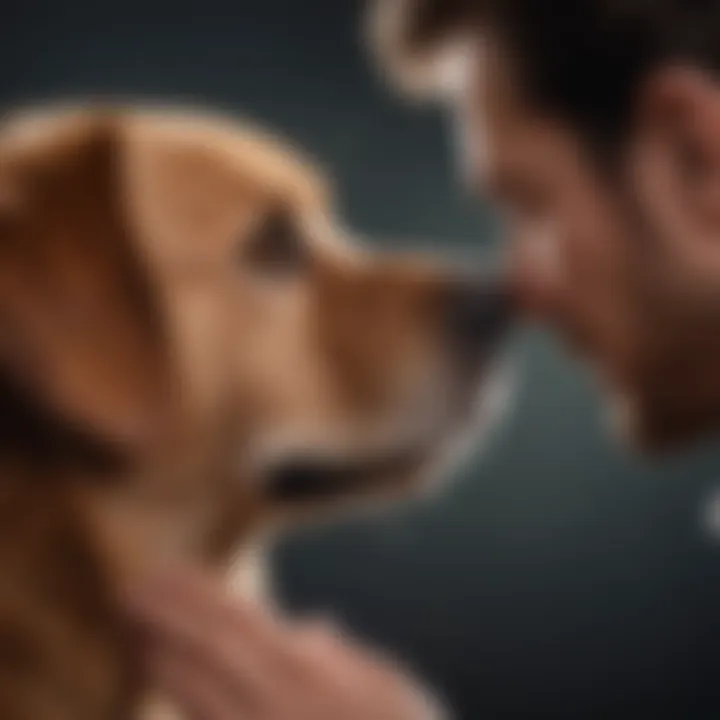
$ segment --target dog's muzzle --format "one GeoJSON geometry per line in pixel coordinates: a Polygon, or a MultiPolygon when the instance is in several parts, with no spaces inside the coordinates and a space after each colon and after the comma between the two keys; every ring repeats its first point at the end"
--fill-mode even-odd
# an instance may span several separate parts
{"type": "Polygon", "coordinates": [[[443,315],[443,324],[449,345],[459,357],[462,362],[474,365],[492,355],[505,338],[512,326],[515,313],[515,305],[509,283],[501,277],[489,278],[486,276],[477,278],[463,278],[452,283],[445,291],[443,315]]]}

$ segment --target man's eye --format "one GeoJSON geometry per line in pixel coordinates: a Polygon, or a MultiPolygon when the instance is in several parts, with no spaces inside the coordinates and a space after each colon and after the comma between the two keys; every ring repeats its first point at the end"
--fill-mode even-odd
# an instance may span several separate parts
{"type": "Polygon", "coordinates": [[[309,248],[294,218],[286,212],[276,212],[264,219],[249,238],[244,239],[239,250],[239,259],[243,266],[255,271],[274,276],[287,276],[306,270],[310,260],[309,248]]]}

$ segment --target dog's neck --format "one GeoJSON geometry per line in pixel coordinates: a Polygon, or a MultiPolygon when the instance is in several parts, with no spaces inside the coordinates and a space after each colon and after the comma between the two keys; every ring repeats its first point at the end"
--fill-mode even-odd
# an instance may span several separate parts
{"type": "Polygon", "coordinates": [[[111,579],[119,583],[132,583],[136,577],[161,569],[191,562],[230,576],[234,588],[254,597],[260,593],[264,582],[259,576],[264,565],[259,518],[263,515],[252,498],[241,493],[238,482],[224,483],[227,491],[218,493],[218,486],[224,486],[221,480],[207,478],[185,485],[183,492],[177,492],[178,483],[172,478],[166,485],[174,491],[166,493],[161,491],[147,492],[135,478],[112,487],[99,487],[87,483],[81,494],[83,511],[108,566],[111,579]]]}

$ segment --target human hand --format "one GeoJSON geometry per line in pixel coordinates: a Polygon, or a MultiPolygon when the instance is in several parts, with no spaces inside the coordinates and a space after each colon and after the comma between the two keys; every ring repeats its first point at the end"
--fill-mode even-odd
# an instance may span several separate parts
{"type": "Polygon", "coordinates": [[[415,681],[389,660],[351,640],[331,624],[294,622],[266,609],[231,598],[213,581],[194,574],[182,573],[156,578],[134,592],[128,601],[131,617],[143,627],[143,652],[149,682],[192,718],[209,720],[436,720],[443,716],[437,705],[415,681]]]}

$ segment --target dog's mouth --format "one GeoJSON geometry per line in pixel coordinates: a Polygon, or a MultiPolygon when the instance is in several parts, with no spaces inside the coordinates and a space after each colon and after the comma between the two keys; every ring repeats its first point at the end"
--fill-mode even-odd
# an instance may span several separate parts
{"type": "Polygon", "coordinates": [[[467,401],[463,413],[456,412],[445,418],[431,433],[416,436],[415,440],[380,449],[359,451],[346,449],[342,452],[307,448],[293,452],[285,452],[265,467],[264,482],[266,497],[276,504],[291,505],[335,502],[360,497],[394,496],[425,485],[447,472],[470,447],[476,446],[503,415],[510,404],[510,395],[514,389],[514,371],[503,364],[479,390],[474,402],[467,401]]]}
{"type": "Polygon", "coordinates": [[[373,494],[402,485],[419,471],[430,453],[427,449],[412,448],[373,455],[339,456],[306,454],[302,456],[290,457],[278,463],[268,474],[267,492],[270,499],[281,504],[331,501],[350,496],[373,494]]]}

